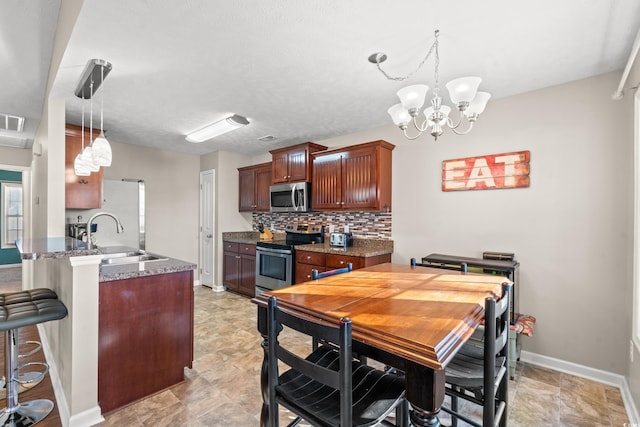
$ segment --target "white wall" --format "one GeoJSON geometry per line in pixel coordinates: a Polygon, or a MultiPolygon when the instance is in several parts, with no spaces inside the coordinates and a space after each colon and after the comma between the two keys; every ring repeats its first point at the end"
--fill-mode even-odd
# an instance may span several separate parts
{"type": "Polygon", "coordinates": [[[129,179],[141,179],[145,181],[146,203],[146,249],[150,252],[156,253],[194,263],[198,263],[199,191],[199,156],[164,151],[126,144],[110,140],[113,154],[112,166],[104,168],[104,178],[114,180],[129,179]]]}
{"type": "Polygon", "coordinates": [[[626,374],[631,321],[632,179],[632,130],[629,126],[629,100],[612,101],[610,95],[618,84],[620,73],[613,73],[491,102],[472,132],[464,137],[448,132],[436,142],[428,135],[413,141],[406,140],[393,125],[360,133],[318,142],[333,147],[383,139],[396,145],[393,155],[393,218],[394,262],[407,263],[411,257],[421,257],[433,252],[478,257],[486,250],[514,252],[520,264],[519,302],[521,311],[537,317],[534,337],[523,339],[525,349],[532,352],[619,374],[626,374]],[[531,186],[525,189],[449,192],[441,192],[441,164],[443,160],[521,150],[531,151],[531,186]]]}

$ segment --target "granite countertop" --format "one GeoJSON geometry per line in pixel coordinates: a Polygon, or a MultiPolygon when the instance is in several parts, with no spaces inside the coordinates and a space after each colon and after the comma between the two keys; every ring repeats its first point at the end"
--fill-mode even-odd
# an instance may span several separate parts
{"type": "Polygon", "coordinates": [[[369,257],[381,255],[392,254],[393,252],[393,241],[389,240],[371,239],[359,239],[355,238],[353,241],[353,246],[344,248],[340,247],[331,247],[325,238],[325,243],[319,244],[314,244],[300,245],[296,246],[296,250],[325,253],[328,254],[336,254],[350,256],[365,257],[369,257]]]}
{"type": "Polygon", "coordinates": [[[105,282],[147,276],[179,272],[191,270],[195,270],[197,266],[191,263],[171,258],[167,258],[162,260],[146,261],[124,264],[100,265],[100,269],[99,282],[105,282]]]}
{"type": "MultiPolygon", "coordinates": [[[[346,255],[350,256],[367,257],[390,254],[393,253],[393,241],[380,239],[364,239],[354,238],[352,247],[342,248],[331,247],[328,242],[328,236],[324,243],[320,244],[315,244],[297,245],[295,249],[316,252],[346,255]]],[[[223,241],[245,244],[256,244],[260,239],[260,233],[256,232],[223,232],[222,237],[223,241]]],[[[286,235],[283,233],[274,233],[274,240],[284,240],[286,235]]]]}
{"type": "MultiPolygon", "coordinates": [[[[69,237],[60,237],[58,238],[49,238],[18,240],[17,247],[23,260],[30,260],[60,258],[94,255],[105,255],[123,252],[134,252],[138,249],[120,246],[90,248],[86,242],[69,237]]],[[[170,273],[197,269],[195,264],[147,252],[147,254],[154,255],[162,260],[144,261],[124,264],[100,265],[99,281],[102,282],[146,276],[170,273]]]]}
{"type": "Polygon", "coordinates": [[[76,256],[96,255],[100,253],[99,248],[90,249],[87,243],[80,240],[69,237],[55,237],[51,238],[46,238],[19,240],[15,242],[23,260],[33,260],[43,258],[62,258],[76,256]]]}

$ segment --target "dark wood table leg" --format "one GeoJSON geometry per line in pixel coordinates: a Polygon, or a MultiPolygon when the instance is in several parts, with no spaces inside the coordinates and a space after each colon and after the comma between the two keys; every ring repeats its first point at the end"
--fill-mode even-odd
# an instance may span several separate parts
{"type": "Polygon", "coordinates": [[[406,397],[412,408],[410,415],[411,424],[417,427],[439,427],[440,423],[438,418],[438,414],[444,401],[445,391],[445,370],[436,370],[408,361],[405,373],[406,377],[406,397]]]}
{"type": "Polygon", "coordinates": [[[260,379],[261,391],[263,402],[261,409],[260,420],[260,427],[267,427],[270,425],[269,418],[269,395],[268,372],[268,345],[266,308],[262,307],[258,307],[257,314],[257,328],[263,339],[261,344],[264,354],[260,375],[260,379]]]}

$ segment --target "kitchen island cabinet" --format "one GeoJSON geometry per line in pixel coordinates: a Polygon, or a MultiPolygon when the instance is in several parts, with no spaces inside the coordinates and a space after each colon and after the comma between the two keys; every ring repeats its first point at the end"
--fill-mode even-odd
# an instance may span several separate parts
{"type": "Polygon", "coordinates": [[[256,252],[256,244],[245,244],[225,241],[223,244],[223,284],[229,290],[251,297],[255,297],[256,252]]]}
{"type": "Polygon", "coordinates": [[[272,155],[272,162],[273,184],[293,182],[311,181],[311,154],[319,151],[326,150],[328,147],[310,142],[304,143],[269,151],[272,155]]]}
{"type": "Polygon", "coordinates": [[[193,315],[194,309],[193,270],[103,282],[99,286],[99,336],[98,359],[98,400],[103,414],[184,381],[184,367],[192,368],[193,354],[193,315]]]}
{"type": "MultiPolygon", "coordinates": [[[[349,255],[345,253],[328,253],[313,251],[296,249],[295,254],[296,259],[295,272],[295,284],[301,283],[312,280],[312,275],[311,270],[315,269],[321,272],[338,268],[346,267],[348,263],[351,263],[354,270],[374,265],[391,262],[391,253],[373,253],[362,256],[354,255],[349,255]]],[[[327,245],[315,245],[319,248],[327,245]]]]}
{"type": "Polygon", "coordinates": [[[272,181],[272,166],[271,162],[239,168],[239,212],[266,212],[270,210],[270,200],[269,187],[272,181]]]}
{"type": "Polygon", "coordinates": [[[395,146],[385,141],[381,140],[347,147],[341,149],[319,152],[313,155],[312,184],[312,206],[314,211],[338,211],[342,210],[373,211],[391,211],[391,170],[392,158],[391,153],[395,146]]]}

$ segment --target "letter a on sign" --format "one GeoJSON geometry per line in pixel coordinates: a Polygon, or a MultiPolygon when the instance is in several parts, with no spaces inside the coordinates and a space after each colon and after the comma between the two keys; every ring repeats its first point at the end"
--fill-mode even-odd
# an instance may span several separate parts
{"type": "Polygon", "coordinates": [[[448,191],[495,189],[528,187],[530,183],[530,151],[525,151],[509,153],[488,155],[459,159],[447,160],[442,162],[442,191],[448,191]]]}

